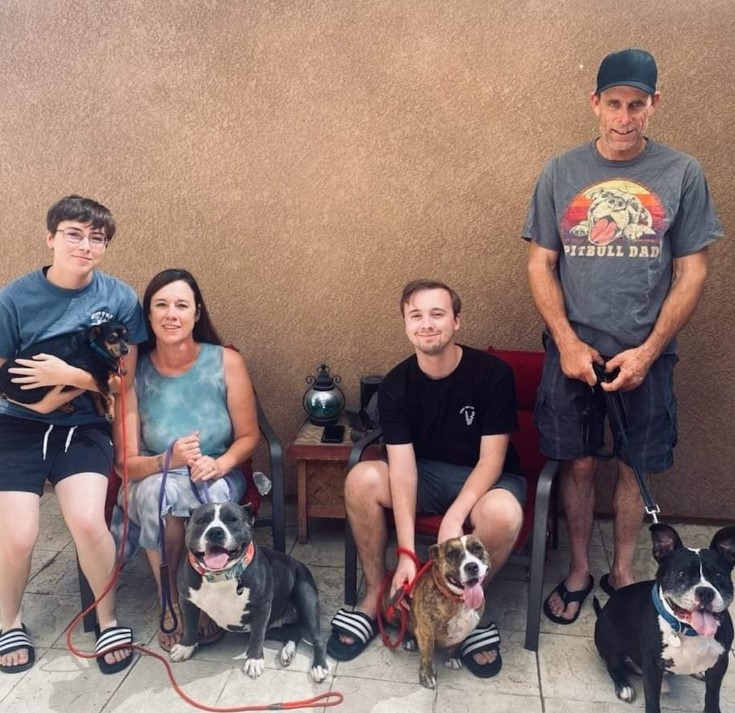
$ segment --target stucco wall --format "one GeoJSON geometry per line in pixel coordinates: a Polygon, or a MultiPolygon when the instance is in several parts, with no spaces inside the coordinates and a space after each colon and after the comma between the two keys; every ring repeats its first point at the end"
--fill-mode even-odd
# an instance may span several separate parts
{"type": "MultiPolygon", "coordinates": [[[[111,206],[120,226],[104,267],[141,290],[157,270],[175,265],[190,268],[199,277],[211,311],[226,337],[243,348],[264,403],[285,442],[300,424],[304,378],[323,360],[343,377],[346,393],[354,405],[360,374],[384,371],[409,352],[397,309],[397,294],[407,279],[434,275],[454,285],[465,301],[462,341],[480,346],[539,348],[540,323],[528,295],[525,273],[526,246],[518,237],[533,182],[547,157],[596,134],[587,98],[601,56],[630,44],[649,48],[658,58],[663,99],[649,133],[700,158],[728,235],[735,226],[732,126],[735,6],[730,0],[583,1],[507,0],[314,0],[83,1],[5,0],[0,5],[0,172],[0,284],[48,260],[43,243],[45,209],[61,195],[79,191],[111,206]]],[[[655,490],[666,513],[731,519],[735,513],[732,472],[735,387],[731,242],[727,239],[712,249],[711,275],[705,297],[682,339],[678,381],[682,425],[675,469],[655,490]]]]}

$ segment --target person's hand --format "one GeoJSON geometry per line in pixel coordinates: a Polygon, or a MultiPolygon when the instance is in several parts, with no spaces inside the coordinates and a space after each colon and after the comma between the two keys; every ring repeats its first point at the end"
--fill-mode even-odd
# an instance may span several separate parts
{"type": "Polygon", "coordinates": [[[569,344],[559,348],[560,354],[560,364],[562,372],[567,378],[580,380],[586,383],[590,386],[594,386],[597,382],[597,378],[594,371],[592,364],[596,363],[603,365],[604,361],[598,351],[580,340],[577,340],[569,344]]]}
{"type": "Polygon", "coordinates": [[[85,392],[81,389],[65,389],[65,385],[57,385],[46,394],[41,401],[36,404],[24,404],[8,398],[8,402],[15,403],[35,412],[43,414],[48,414],[60,408],[85,392]]]}
{"type": "Polygon", "coordinates": [[[463,525],[464,521],[461,519],[452,515],[451,509],[449,509],[442,519],[440,527],[437,536],[437,542],[441,543],[449,539],[456,537],[460,537],[464,534],[463,525]]]}
{"type": "MultiPolygon", "coordinates": [[[[400,555],[395,573],[391,585],[390,596],[391,600],[397,590],[412,583],[417,574],[417,568],[413,559],[406,555],[400,555]]],[[[398,604],[405,609],[409,609],[409,603],[404,596],[398,604]]]]}
{"type": "Polygon", "coordinates": [[[76,369],[58,357],[47,354],[38,354],[29,359],[21,358],[16,360],[17,366],[9,367],[8,372],[13,375],[12,382],[20,385],[21,390],[30,390],[41,387],[56,386],[63,386],[71,383],[76,369]]]}
{"type": "Polygon", "coordinates": [[[651,355],[646,351],[639,347],[622,351],[607,362],[605,370],[609,373],[619,368],[617,376],[611,382],[603,382],[601,385],[604,391],[629,391],[639,387],[644,380],[653,362],[651,355]]]}
{"type": "Polygon", "coordinates": [[[198,431],[191,434],[177,439],[176,440],[173,447],[171,458],[170,467],[177,468],[189,465],[192,462],[201,457],[199,435],[198,431]]]}
{"type": "Polygon", "coordinates": [[[218,463],[217,459],[210,456],[203,455],[189,463],[190,473],[190,477],[193,482],[204,482],[219,479],[225,475],[218,463]]]}

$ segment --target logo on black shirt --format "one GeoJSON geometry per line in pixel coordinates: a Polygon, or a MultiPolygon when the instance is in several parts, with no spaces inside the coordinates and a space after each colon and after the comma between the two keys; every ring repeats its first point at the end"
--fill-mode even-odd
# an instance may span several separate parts
{"type": "Polygon", "coordinates": [[[463,414],[466,422],[467,426],[471,426],[474,420],[476,412],[474,406],[466,405],[460,409],[460,414],[463,414]]]}

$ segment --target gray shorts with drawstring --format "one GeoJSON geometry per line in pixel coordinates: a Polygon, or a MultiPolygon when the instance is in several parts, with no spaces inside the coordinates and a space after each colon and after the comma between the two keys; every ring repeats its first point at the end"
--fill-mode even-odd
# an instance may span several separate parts
{"type": "Polygon", "coordinates": [[[114,453],[109,426],[97,424],[73,426],[61,426],[0,414],[0,491],[11,492],[30,492],[41,496],[46,479],[54,485],[67,477],[81,473],[98,473],[106,478],[112,470],[114,453]]]}

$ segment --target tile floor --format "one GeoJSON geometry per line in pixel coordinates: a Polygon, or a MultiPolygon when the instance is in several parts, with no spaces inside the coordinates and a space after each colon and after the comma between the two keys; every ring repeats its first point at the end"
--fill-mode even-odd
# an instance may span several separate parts
{"type": "MultiPolygon", "coordinates": [[[[586,713],[591,710],[602,713],[642,710],[640,678],[632,678],[640,698],[630,706],[618,701],[592,641],[594,614],[588,601],[576,625],[564,628],[544,620],[538,653],[523,649],[527,589],[523,569],[509,565],[496,579],[488,603],[501,629],[504,666],[497,678],[480,681],[464,670],[454,672],[439,665],[437,691],[430,691],[417,684],[417,654],[387,650],[376,640],[362,656],[350,663],[331,662],[332,674],[326,683],[315,685],[308,679],[309,649],[303,643],[292,666],[286,671],[276,661],[276,646],[266,649],[266,673],[254,682],[241,672],[241,661],[232,659],[243,650],[242,637],[230,634],[217,644],[199,650],[190,662],[174,665],[175,676],[187,694],[210,707],[235,709],[278,701],[301,700],[332,690],[344,695],[344,703],[334,709],[352,713],[509,713],[586,713]]],[[[196,710],[174,694],[160,661],[141,655],[123,674],[102,676],[94,663],[69,654],[63,632],[80,608],[73,547],[51,492],[42,499],[42,531],[34,557],[31,578],[24,601],[24,619],[36,644],[37,665],[22,675],[0,674],[0,709],[5,713],[111,713],[161,711],[172,713],[196,710]]],[[[337,521],[313,520],[308,544],[295,544],[295,527],[289,527],[289,551],[310,566],[320,586],[324,629],[342,601],[342,530],[337,521]]],[[[120,621],[133,626],[136,639],[158,652],[155,590],[144,559],[140,557],[125,567],[118,586],[120,621]]],[[[703,710],[704,684],[689,677],[671,677],[671,690],[661,701],[665,712],[703,710]]],[[[603,521],[596,524],[591,563],[596,580],[610,568],[611,524],[603,521]]],[[[564,573],[566,558],[563,540],[560,550],[552,552],[546,571],[548,592],[564,573]]],[[[678,528],[685,542],[690,546],[707,545],[715,528],[685,525],[678,528]]],[[[654,569],[645,529],[640,536],[636,572],[642,578],[652,576],[654,569]]],[[[722,696],[722,711],[735,711],[735,673],[726,675],[722,696]]],[[[84,651],[92,650],[93,637],[77,628],[72,638],[84,651]]]]}

